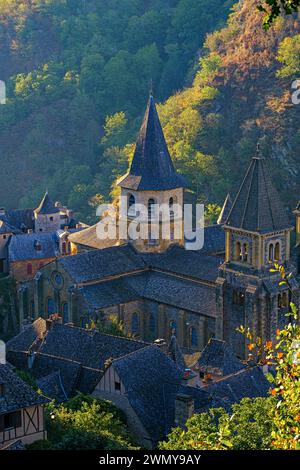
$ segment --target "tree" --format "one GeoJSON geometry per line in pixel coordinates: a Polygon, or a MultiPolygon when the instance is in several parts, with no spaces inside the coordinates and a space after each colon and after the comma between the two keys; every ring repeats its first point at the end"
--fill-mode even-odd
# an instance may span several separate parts
{"type": "Polygon", "coordinates": [[[273,398],[243,398],[241,402],[233,405],[231,413],[227,413],[223,408],[212,408],[207,413],[196,414],[189,419],[186,424],[186,431],[179,428],[172,430],[168,437],[167,441],[160,443],[159,448],[163,450],[255,450],[269,449],[271,445],[272,420],[273,398]]]}
{"type": "Polygon", "coordinates": [[[262,0],[262,2],[257,6],[258,10],[266,14],[263,21],[264,28],[267,30],[282,13],[284,13],[287,15],[291,15],[297,11],[300,5],[300,0],[262,0]]]}
{"type": "Polygon", "coordinates": [[[133,449],[135,448],[129,437],[125,417],[113,404],[105,400],[102,400],[81,394],[60,405],[56,405],[52,403],[48,405],[46,419],[46,425],[48,433],[48,439],[54,449],[133,449]]]}

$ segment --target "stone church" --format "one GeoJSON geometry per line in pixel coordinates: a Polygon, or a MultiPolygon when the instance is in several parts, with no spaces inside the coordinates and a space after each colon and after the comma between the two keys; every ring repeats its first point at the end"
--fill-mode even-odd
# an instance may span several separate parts
{"type": "MultiPolygon", "coordinates": [[[[94,226],[70,235],[73,255],[56,259],[39,270],[32,281],[23,285],[19,292],[21,322],[58,313],[65,322],[84,327],[93,319],[108,317],[113,314],[123,321],[128,331],[136,337],[146,341],[162,338],[168,340],[175,331],[179,345],[185,351],[201,351],[210,338],[224,339],[232,346],[240,358],[248,354],[244,338],[235,328],[243,324],[264,339],[271,339],[275,334],[277,327],[283,324],[291,296],[297,301],[299,287],[296,278],[291,280],[293,294],[287,291],[286,286],[280,285],[278,275],[269,271],[275,261],[286,265],[288,270],[294,270],[290,258],[290,235],[292,228],[278,194],[271,181],[265,160],[258,149],[256,155],[252,158],[239,190],[234,199],[227,197],[217,225],[205,227],[203,249],[195,251],[185,250],[185,237],[153,240],[150,233],[147,240],[98,240],[94,226]]],[[[122,194],[128,198],[126,216],[128,224],[132,218],[132,207],[138,203],[146,204],[151,218],[151,206],[156,203],[168,204],[171,212],[174,203],[183,205],[186,184],[184,178],[176,172],[166,144],[154,101],[151,95],[139,134],[130,170],[118,183],[122,194]]]]}

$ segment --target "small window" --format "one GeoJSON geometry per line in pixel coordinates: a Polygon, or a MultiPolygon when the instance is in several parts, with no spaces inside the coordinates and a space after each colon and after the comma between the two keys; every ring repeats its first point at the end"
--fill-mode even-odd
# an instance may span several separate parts
{"type": "Polygon", "coordinates": [[[50,216],[50,221],[53,222],[54,218],[53,216],[50,216]]]}
{"type": "Polygon", "coordinates": [[[121,391],[121,383],[117,381],[115,381],[115,391],[121,391]]]}
{"type": "Polygon", "coordinates": [[[130,194],[129,199],[128,206],[129,208],[133,206],[135,203],[135,198],[133,194],[130,194]]]}
{"type": "Polygon", "coordinates": [[[19,411],[17,412],[9,413],[4,415],[3,423],[4,425],[4,430],[12,429],[13,428],[17,428],[21,426],[21,412],[19,411]]]}
{"type": "Polygon", "coordinates": [[[235,257],[236,261],[241,261],[242,259],[242,254],[241,243],[239,242],[237,242],[235,246],[235,257]]]}
{"type": "Polygon", "coordinates": [[[62,245],[62,254],[66,254],[66,250],[67,252],[66,247],[66,242],[63,242],[62,245]]]}
{"type": "Polygon", "coordinates": [[[8,237],[5,235],[3,235],[3,239],[6,239],[8,237]]]}
{"type": "Polygon", "coordinates": [[[28,263],[27,266],[27,275],[32,275],[33,271],[33,268],[31,263],[28,263]]]}
{"type": "Polygon", "coordinates": [[[248,244],[246,243],[243,244],[242,255],[242,260],[245,262],[249,261],[248,260],[248,244]]]}

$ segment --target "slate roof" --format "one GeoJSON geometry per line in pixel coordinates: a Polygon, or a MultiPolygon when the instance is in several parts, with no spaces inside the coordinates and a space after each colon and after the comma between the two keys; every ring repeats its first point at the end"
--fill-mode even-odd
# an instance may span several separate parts
{"type": "Polygon", "coordinates": [[[12,226],[9,224],[4,220],[0,220],[0,234],[7,234],[12,233],[14,234],[21,233],[21,230],[17,229],[17,228],[12,226]]]}
{"type": "Polygon", "coordinates": [[[11,238],[8,249],[10,263],[11,262],[22,260],[53,258],[59,255],[59,248],[58,239],[56,233],[39,233],[16,235],[11,238]],[[37,244],[40,244],[41,248],[40,250],[35,249],[37,244]]]}
{"type": "Polygon", "coordinates": [[[16,351],[28,351],[37,338],[43,338],[44,334],[46,330],[46,322],[43,318],[39,318],[28,326],[24,330],[14,337],[9,340],[6,344],[8,352],[11,350],[16,351]]]}
{"type": "Polygon", "coordinates": [[[118,184],[122,187],[135,190],[166,190],[185,187],[186,183],[184,178],[176,172],[172,160],[170,156],[156,108],[153,96],[150,96],[143,121],[136,144],[135,150],[129,173],[122,178],[118,184]]]}
{"type": "Polygon", "coordinates": [[[285,210],[283,206],[278,193],[272,183],[269,170],[266,165],[265,159],[258,152],[256,156],[252,158],[246,174],[238,192],[227,219],[226,224],[228,226],[254,232],[265,233],[289,228],[290,224],[285,210]]]}
{"type": "Polygon", "coordinates": [[[118,240],[105,239],[103,240],[97,236],[97,223],[95,225],[88,227],[76,232],[71,234],[68,238],[70,242],[91,248],[96,249],[102,249],[117,245],[118,240]]]}
{"type": "Polygon", "coordinates": [[[94,250],[89,252],[81,253],[77,255],[62,258],[57,262],[62,265],[76,283],[81,283],[88,281],[102,279],[106,277],[120,274],[137,270],[146,269],[147,267],[141,256],[134,250],[131,245],[127,244],[122,246],[117,246],[100,250],[94,250]]]}
{"type": "Polygon", "coordinates": [[[217,224],[215,225],[208,226],[204,228],[204,245],[200,252],[201,254],[205,253],[208,254],[225,253],[225,232],[222,225],[217,224]]]}
{"type": "Polygon", "coordinates": [[[232,205],[232,200],[230,194],[228,193],[225,200],[220,213],[219,217],[217,221],[217,224],[221,225],[225,224],[231,209],[232,205]]]}
{"type": "Polygon", "coordinates": [[[140,293],[137,293],[131,285],[129,280],[126,277],[118,279],[112,281],[108,281],[103,283],[84,286],[81,290],[82,295],[90,308],[95,309],[105,308],[113,305],[127,303],[136,300],[140,298],[140,293]]]}
{"type": "Polygon", "coordinates": [[[7,364],[0,364],[0,383],[5,385],[4,396],[0,400],[0,414],[2,414],[15,411],[32,406],[45,404],[49,401],[43,396],[38,394],[27,384],[14,373],[11,366],[7,364]]]}
{"type": "MultiPolygon", "coordinates": [[[[154,301],[174,306],[183,309],[196,312],[208,316],[215,316],[215,287],[186,280],[164,274],[154,272],[142,275],[139,275],[140,281],[143,277],[145,281],[144,290],[140,290],[140,294],[143,298],[154,301]]],[[[132,276],[129,281],[132,285],[136,285],[136,281],[138,281],[138,276],[133,276],[132,276]]]]}
{"type": "Polygon", "coordinates": [[[215,282],[218,275],[218,269],[223,260],[219,257],[207,255],[201,251],[195,251],[185,250],[184,248],[177,245],[172,245],[165,253],[160,253],[146,254],[142,255],[144,260],[150,268],[162,270],[166,272],[170,272],[201,280],[212,282],[215,282]]]}
{"type": "Polygon", "coordinates": [[[245,366],[236,356],[233,350],[228,345],[225,341],[218,340],[214,338],[211,338],[203,350],[198,363],[201,369],[219,369],[224,377],[245,368],[245,366]]]}
{"type": "Polygon", "coordinates": [[[113,361],[112,365],[118,374],[125,387],[128,399],[132,407],[147,431],[154,441],[158,441],[166,435],[174,425],[175,398],[180,385],[181,377],[181,373],[172,360],[155,345],[152,345],[113,361]]]}
{"type": "Polygon", "coordinates": [[[21,230],[24,228],[29,229],[33,229],[34,227],[34,217],[33,210],[31,209],[21,209],[17,210],[10,210],[5,212],[5,214],[1,215],[0,218],[4,221],[9,225],[16,228],[16,229],[21,230]]]}
{"type": "Polygon", "coordinates": [[[39,205],[34,211],[36,214],[40,214],[44,215],[53,214],[60,212],[60,209],[54,205],[53,201],[51,200],[47,191],[46,192],[44,196],[39,205]]]}
{"type": "Polygon", "coordinates": [[[40,349],[42,353],[75,361],[87,367],[103,370],[106,360],[110,358],[116,358],[128,353],[144,347],[146,343],[126,338],[103,334],[94,330],[86,330],[81,328],[55,323],[49,331],[40,349]]]}
{"type": "Polygon", "coordinates": [[[259,365],[253,367],[248,367],[232,375],[211,384],[206,385],[204,388],[211,396],[213,400],[228,411],[231,411],[231,405],[238,402],[242,399],[248,397],[252,398],[259,397],[266,397],[270,388],[270,384],[264,375],[259,365]]]}
{"type": "Polygon", "coordinates": [[[37,379],[37,383],[38,387],[42,392],[46,396],[52,399],[55,399],[59,403],[68,400],[69,396],[67,394],[65,390],[61,376],[60,371],[56,371],[44,377],[37,379]]]}

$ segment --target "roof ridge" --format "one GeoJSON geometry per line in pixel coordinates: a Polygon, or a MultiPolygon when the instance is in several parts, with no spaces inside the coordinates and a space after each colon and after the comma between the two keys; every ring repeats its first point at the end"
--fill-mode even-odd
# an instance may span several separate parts
{"type": "Polygon", "coordinates": [[[152,344],[149,344],[143,348],[137,349],[139,350],[132,351],[124,355],[117,358],[114,358],[112,361],[112,363],[114,363],[127,358],[130,356],[135,355],[133,354],[139,353],[145,350],[146,349],[154,348],[158,350],[160,350],[159,346],[155,344],[151,343],[152,344]]]}

